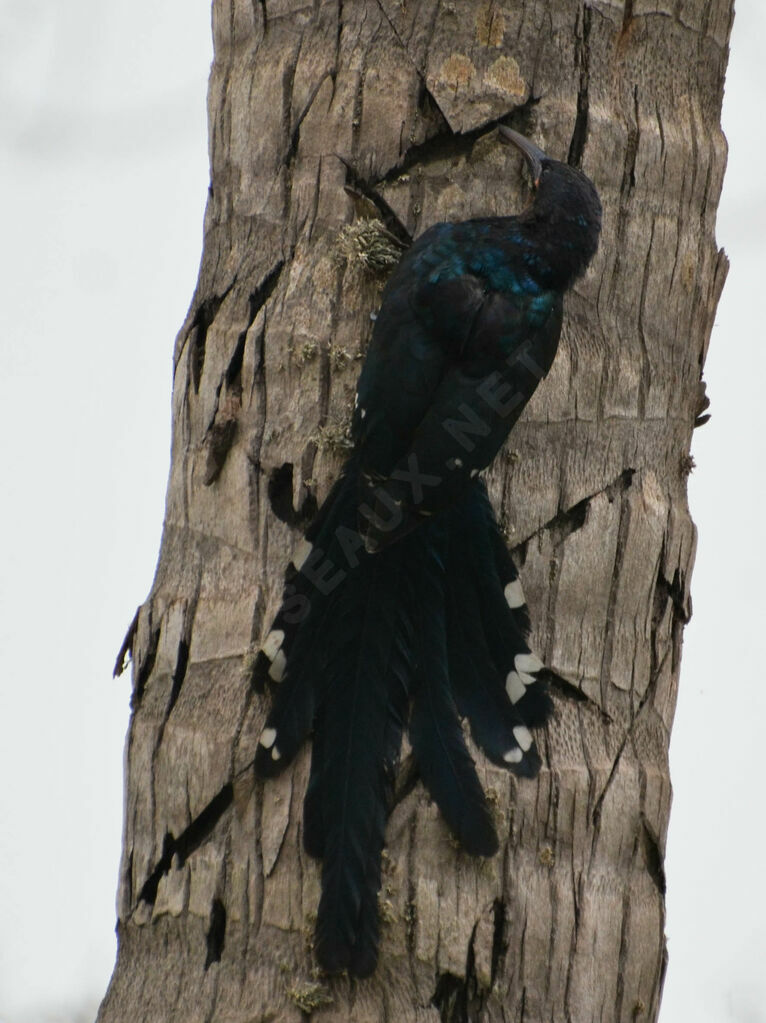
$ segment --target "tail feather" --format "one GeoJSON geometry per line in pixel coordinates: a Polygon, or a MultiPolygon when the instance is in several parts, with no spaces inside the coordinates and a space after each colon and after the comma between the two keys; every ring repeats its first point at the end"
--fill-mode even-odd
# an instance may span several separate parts
{"type": "Polygon", "coordinates": [[[489,808],[472,759],[466,747],[456,705],[452,695],[448,670],[443,561],[432,551],[424,564],[419,564],[417,599],[421,613],[419,620],[419,672],[413,688],[409,735],[423,782],[438,806],[448,825],[465,850],[474,855],[492,856],[497,850],[498,843],[489,808]]]}
{"type": "Polygon", "coordinates": [[[356,516],[355,481],[353,473],[346,471],[338,478],[314,522],[294,553],[288,569],[282,605],[257,656],[252,679],[258,689],[269,681],[277,685],[271,710],[262,733],[256,755],[256,769],[262,776],[273,776],[288,766],[311,730],[319,703],[330,648],[324,637],[336,614],[335,606],[346,577],[355,565],[351,548],[343,546],[346,535],[351,533],[356,516]]]}
{"type": "Polygon", "coordinates": [[[304,848],[309,855],[317,859],[323,859],[325,846],[325,831],[322,796],[323,752],[323,738],[325,730],[323,726],[322,707],[317,709],[314,721],[310,774],[303,806],[303,834],[304,848]]]}
{"type": "MultiPolygon", "coordinates": [[[[297,641],[301,638],[304,646],[311,647],[316,625],[321,622],[335,591],[341,584],[346,573],[359,563],[353,548],[357,513],[355,465],[351,460],[335,483],[316,517],[293,553],[286,572],[282,604],[256,657],[252,675],[253,684],[260,692],[269,681],[280,682],[297,641]]],[[[360,538],[356,547],[363,546],[360,538]]]]}
{"type": "Polygon", "coordinates": [[[539,727],[550,717],[553,708],[544,681],[543,663],[532,652],[528,643],[529,621],[528,612],[518,572],[508,551],[483,484],[478,483],[467,501],[459,508],[460,520],[453,533],[453,558],[458,562],[450,567],[450,577],[456,579],[469,577],[474,591],[479,623],[473,629],[482,631],[488,655],[502,679],[505,691],[518,715],[528,727],[539,727]],[[470,557],[464,555],[469,549],[470,557]]]}
{"type": "Polygon", "coordinates": [[[316,925],[316,955],[324,969],[366,976],[375,968],[379,936],[377,904],[386,821],[407,710],[410,703],[409,735],[424,784],[464,849],[475,855],[491,856],[499,847],[490,810],[465,740],[459,715],[466,715],[477,743],[494,762],[521,774],[534,775],[540,760],[526,725],[544,720],[550,707],[537,678],[538,663],[526,643],[528,620],[517,572],[506,550],[482,484],[476,481],[463,502],[376,554],[366,552],[356,528],[358,471],[351,461],[322,508],[288,571],[284,602],[265,641],[256,666],[256,683],[272,687],[275,697],[257,748],[256,771],[263,776],[275,775],[290,762],[313,727],[311,771],[304,804],[303,839],[307,853],[323,860],[322,891],[316,925]],[[523,694],[506,679],[516,670],[523,694]]]}
{"type": "Polygon", "coordinates": [[[468,719],[474,739],[491,761],[529,778],[537,773],[540,762],[531,734],[507,695],[502,677],[490,658],[476,604],[473,588],[457,583],[450,575],[447,608],[449,671],[459,711],[468,719]]]}
{"type": "Polygon", "coordinates": [[[346,968],[363,977],[375,967],[378,940],[377,897],[380,880],[380,864],[394,763],[398,755],[411,677],[412,626],[402,576],[403,550],[394,548],[388,558],[367,558],[345,586],[335,608],[332,634],[324,638],[332,647],[323,714],[322,756],[319,782],[323,827],[323,875],[316,933],[316,953],[321,964],[330,971],[346,968]]]}
{"type": "Polygon", "coordinates": [[[325,676],[328,645],[317,641],[332,620],[334,607],[330,601],[314,601],[302,627],[291,640],[288,660],[286,654],[284,667],[279,676],[273,703],[260,738],[256,756],[256,770],[264,777],[276,775],[290,763],[311,731],[321,698],[322,684],[317,685],[317,678],[321,680],[325,676]]]}

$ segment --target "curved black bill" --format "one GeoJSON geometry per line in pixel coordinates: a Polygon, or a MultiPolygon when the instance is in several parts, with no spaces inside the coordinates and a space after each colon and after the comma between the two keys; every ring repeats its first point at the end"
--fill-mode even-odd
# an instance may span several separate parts
{"type": "Polygon", "coordinates": [[[501,124],[498,128],[501,137],[516,146],[524,156],[536,186],[542,170],[542,161],[548,158],[540,148],[516,131],[501,124]]]}

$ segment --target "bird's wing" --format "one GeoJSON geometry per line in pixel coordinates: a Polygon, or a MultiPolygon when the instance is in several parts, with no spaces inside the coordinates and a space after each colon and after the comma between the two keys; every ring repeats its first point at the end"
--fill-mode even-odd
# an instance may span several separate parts
{"type": "Polygon", "coordinates": [[[352,428],[356,449],[363,451],[363,467],[378,477],[386,476],[407,449],[415,431],[427,412],[444,377],[464,349],[475,318],[480,312],[486,298],[484,282],[474,275],[446,278],[432,283],[418,284],[415,269],[406,263],[401,265],[387,287],[358,384],[352,428]]]}
{"type": "Polygon", "coordinates": [[[537,295],[489,292],[471,318],[469,332],[459,352],[447,366],[396,464],[385,474],[370,474],[360,506],[360,525],[369,549],[379,549],[404,536],[423,521],[454,502],[474,477],[491,462],[554,358],[561,326],[562,306],[560,297],[550,291],[537,295]]]}

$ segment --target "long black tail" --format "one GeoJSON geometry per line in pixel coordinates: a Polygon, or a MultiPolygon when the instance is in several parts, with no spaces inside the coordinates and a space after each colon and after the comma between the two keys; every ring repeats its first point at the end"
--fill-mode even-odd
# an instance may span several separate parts
{"type": "Polygon", "coordinates": [[[304,806],[304,842],[308,853],[323,860],[322,889],[316,929],[316,953],[322,967],[367,976],[375,969],[379,936],[377,904],[384,833],[403,729],[406,724],[423,781],[457,839],[470,854],[490,856],[499,847],[491,813],[464,738],[460,716],[467,718],[475,742],[493,762],[524,776],[534,776],[541,764],[529,727],[542,724],[552,707],[538,674],[544,666],[526,644],[529,622],[519,577],[499,530],[482,481],[475,481],[458,504],[379,553],[367,553],[356,528],[359,483],[352,460],[331,492],[289,568],[283,604],[262,647],[255,666],[255,683],[276,682],[274,701],[258,746],[256,771],[271,777],[288,765],[313,727],[311,773],[304,806]]]}

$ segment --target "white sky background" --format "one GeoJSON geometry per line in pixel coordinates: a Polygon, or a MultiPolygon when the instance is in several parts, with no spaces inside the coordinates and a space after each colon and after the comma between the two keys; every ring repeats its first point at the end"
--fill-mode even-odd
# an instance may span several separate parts
{"type": "MultiPolygon", "coordinates": [[[[114,904],[121,833],[123,748],[130,683],[110,680],[115,655],[136,607],[148,593],[158,551],[168,466],[172,343],[190,302],[199,263],[208,172],[205,91],[211,53],[209,0],[0,0],[0,288],[0,444],[2,473],[0,587],[0,1023],[88,1020],[105,989],[114,963],[114,904]]],[[[694,616],[686,632],[680,695],[671,751],[675,797],[667,862],[670,960],[661,1023],[765,1023],[766,904],[761,858],[764,841],[761,747],[766,706],[759,653],[766,620],[762,523],[765,493],[762,398],[766,367],[760,296],[766,291],[766,199],[762,185],[765,10],[756,0],[740,0],[723,117],[731,152],[717,235],[733,262],[717,319],[706,370],[713,420],[695,435],[690,497],[701,540],[693,580],[694,616]]]]}

